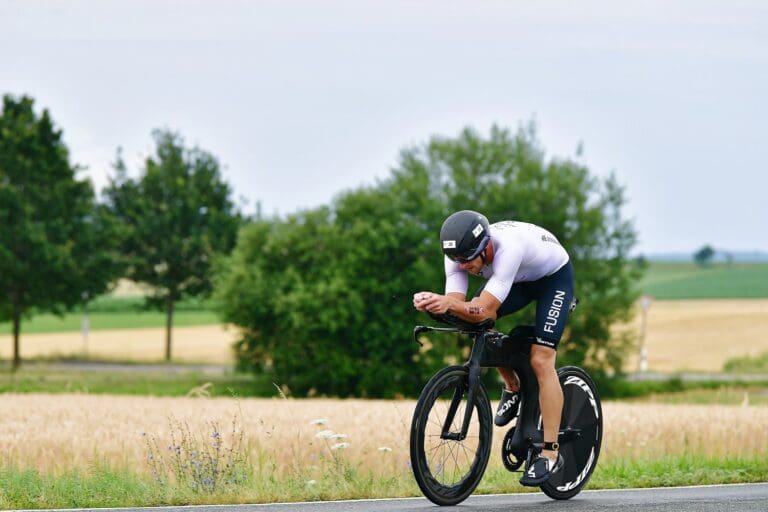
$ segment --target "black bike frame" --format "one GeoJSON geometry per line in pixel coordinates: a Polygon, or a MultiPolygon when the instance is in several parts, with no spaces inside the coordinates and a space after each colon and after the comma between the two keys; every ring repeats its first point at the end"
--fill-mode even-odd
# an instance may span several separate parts
{"type": "MultiPolygon", "coordinates": [[[[460,441],[466,438],[472,414],[475,395],[480,384],[481,368],[508,368],[515,371],[520,381],[521,409],[511,444],[511,451],[520,460],[527,456],[533,443],[543,443],[543,434],[539,424],[539,389],[538,382],[530,363],[530,349],[533,338],[533,328],[529,326],[519,327],[509,335],[486,330],[481,323],[477,330],[420,326],[414,327],[414,339],[420,344],[418,334],[428,331],[457,332],[470,335],[474,339],[470,359],[464,364],[469,373],[467,390],[456,388],[441,433],[441,439],[460,441]],[[467,405],[459,432],[451,432],[450,428],[462,399],[465,390],[467,394],[467,405]]],[[[559,444],[567,443],[580,436],[580,431],[573,429],[559,431],[559,444]]]]}

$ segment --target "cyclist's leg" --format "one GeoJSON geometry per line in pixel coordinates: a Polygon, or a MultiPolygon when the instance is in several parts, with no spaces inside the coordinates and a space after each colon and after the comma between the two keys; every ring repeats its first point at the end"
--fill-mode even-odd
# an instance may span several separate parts
{"type": "MultiPolygon", "coordinates": [[[[536,331],[536,340],[531,350],[531,363],[539,383],[540,393],[540,402],[544,431],[544,443],[557,442],[563,403],[563,393],[555,370],[556,350],[566,324],[573,295],[574,284],[572,268],[570,262],[554,274],[536,282],[538,294],[535,331],[536,331]]],[[[558,454],[556,450],[544,449],[541,454],[553,462],[557,461],[558,454]]]]}
{"type": "MultiPolygon", "coordinates": [[[[512,286],[508,295],[497,311],[497,318],[511,314],[522,309],[533,301],[534,297],[530,292],[529,287],[529,283],[517,283],[512,286]]],[[[520,388],[519,380],[514,371],[508,368],[503,368],[499,367],[498,371],[504,382],[506,391],[518,392],[520,388]]],[[[477,291],[476,296],[479,296],[484,286],[477,291]]]]}
{"type": "MultiPolygon", "coordinates": [[[[558,441],[558,434],[563,404],[563,394],[555,368],[556,350],[548,347],[537,345],[531,345],[531,364],[538,381],[539,387],[540,408],[542,416],[545,443],[550,443],[558,441]]],[[[550,449],[542,449],[542,455],[555,462],[557,458],[557,451],[550,449]]]]}
{"type": "MultiPolygon", "coordinates": [[[[504,384],[501,397],[499,401],[494,419],[494,423],[498,426],[505,426],[515,418],[519,412],[520,402],[520,382],[515,372],[510,368],[497,367],[504,384]]],[[[497,312],[497,318],[510,314],[523,308],[533,301],[534,297],[528,289],[530,283],[519,283],[512,286],[510,291],[507,297],[497,312]]],[[[477,296],[482,292],[483,288],[482,286],[475,295],[477,296]]]]}

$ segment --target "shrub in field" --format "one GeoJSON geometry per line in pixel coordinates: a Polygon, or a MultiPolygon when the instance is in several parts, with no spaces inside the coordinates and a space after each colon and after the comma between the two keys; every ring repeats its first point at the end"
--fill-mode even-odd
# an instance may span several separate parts
{"type": "Polygon", "coordinates": [[[723,369],[725,372],[738,373],[736,372],[749,373],[768,373],[768,352],[754,357],[748,356],[732,358],[725,362],[723,369]]]}
{"type": "Polygon", "coordinates": [[[252,472],[248,459],[247,447],[243,444],[244,432],[239,424],[238,417],[233,418],[229,439],[227,440],[216,422],[209,422],[210,433],[199,437],[192,433],[187,423],[170,418],[170,443],[161,443],[156,437],[144,435],[147,447],[147,459],[152,475],[160,485],[166,486],[173,480],[178,485],[187,487],[196,492],[214,493],[230,487],[236,487],[244,484],[250,479],[252,472]]]}

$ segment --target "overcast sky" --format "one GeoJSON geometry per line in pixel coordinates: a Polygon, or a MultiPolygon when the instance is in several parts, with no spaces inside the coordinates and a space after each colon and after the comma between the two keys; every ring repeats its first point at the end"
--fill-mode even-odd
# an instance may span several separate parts
{"type": "Polygon", "coordinates": [[[85,166],[98,191],[104,186],[119,145],[133,173],[152,148],[151,129],[168,126],[219,158],[237,196],[248,199],[247,213],[259,200],[265,213],[286,213],[330,202],[337,193],[387,177],[402,147],[424,143],[434,134],[454,136],[467,124],[486,134],[493,123],[514,128],[533,119],[549,156],[572,157],[581,141],[585,150],[580,160],[599,176],[614,171],[627,192],[626,217],[634,219],[640,235],[639,252],[693,251],[705,243],[732,250],[768,250],[768,142],[768,1],[652,1],[348,1],[60,1],[0,0],[0,93],[33,95],[38,108],[48,108],[63,133],[74,163],[85,166]]]}

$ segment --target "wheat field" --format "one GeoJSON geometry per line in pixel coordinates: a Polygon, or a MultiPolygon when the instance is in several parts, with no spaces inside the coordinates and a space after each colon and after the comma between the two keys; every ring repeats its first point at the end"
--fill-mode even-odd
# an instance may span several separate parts
{"type": "MultiPolygon", "coordinates": [[[[727,360],[735,357],[752,356],[768,353],[768,299],[702,300],[657,301],[651,304],[647,314],[645,344],[648,356],[648,370],[662,372],[689,371],[720,372],[727,360]]],[[[626,364],[627,371],[635,371],[638,367],[637,350],[626,364]]],[[[642,318],[639,312],[635,320],[628,326],[639,334],[642,330],[642,318]]]]}
{"type": "MultiPolygon", "coordinates": [[[[347,436],[342,439],[350,445],[332,453],[376,474],[398,476],[409,472],[408,435],[415,401],[300,399],[163,398],[67,394],[2,394],[0,405],[6,413],[0,416],[0,453],[4,463],[54,474],[72,468],[86,468],[101,463],[148,472],[146,439],[155,438],[160,446],[170,445],[171,421],[188,425],[191,433],[203,440],[212,435],[214,422],[225,439],[231,436],[234,420],[238,430],[242,429],[252,461],[271,461],[278,476],[301,470],[310,475],[324,457],[331,455],[332,440],[318,439],[317,433],[325,429],[347,436]]],[[[604,438],[602,460],[657,458],[662,455],[745,456],[768,456],[768,406],[713,406],[608,403],[604,404],[604,438]]],[[[500,465],[498,454],[503,430],[495,428],[491,467],[500,465]]]]}
{"type": "MultiPolygon", "coordinates": [[[[86,356],[103,360],[150,362],[164,361],[165,351],[165,328],[142,328],[138,329],[92,330],[85,341],[80,332],[69,332],[22,335],[20,343],[20,351],[22,359],[46,357],[86,356]]],[[[219,364],[233,364],[234,360],[231,347],[237,337],[237,329],[231,326],[209,325],[210,326],[177,327],[173,329],[172,348],[173,360],[179,362],[219,364]]],[[[12,337],[3,334],[0,338],[0,358],[9,359],[12,355],[12,337]]]]}

